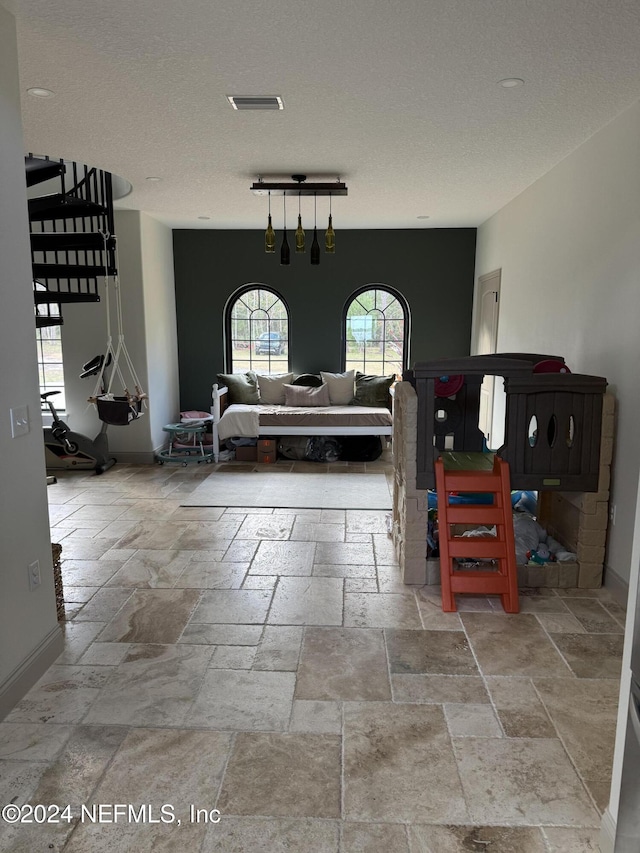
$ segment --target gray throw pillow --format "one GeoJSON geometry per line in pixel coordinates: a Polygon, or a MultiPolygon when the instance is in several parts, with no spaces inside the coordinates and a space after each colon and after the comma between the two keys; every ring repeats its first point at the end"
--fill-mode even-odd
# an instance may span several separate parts
{"type": "Polygon", "coordinates": [[[218,374],[217,378],[219,385],[224,385],[228,387],[228,396],[230,404],[259,404],[259,394],[256,374],[251,370],[245,373],[229,374],[218,374]]]}
{"type": "Polygon", "coordinates": [[[325,384],[317,388],[306,386],[284,385],[285,403],[286,406],[319,407],[330,406],[329,390],[325,384]]]}

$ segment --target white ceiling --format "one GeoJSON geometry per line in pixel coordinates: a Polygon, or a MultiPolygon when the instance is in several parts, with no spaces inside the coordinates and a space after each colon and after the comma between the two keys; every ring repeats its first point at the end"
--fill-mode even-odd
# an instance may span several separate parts
{"type": "MultiPolygon", "coordinates": [[[[476,227],[640,97],[640,0],[277,0],[1,0],[17,17],[25,140],[28,151],[86,162],[117,173],[133,183],[133,192],[117,206],[145,211],[173,227],[264,228],[267,201],[248,192],[257,175],[286,177],[302,171],[312,179],[340,177],[349,186],[349,197],[333,199],[335,228],[476,227]],[[281,95],[286,106],[283,112],[235,112],[225,97],[229,95],[281,95]],[[25,93],[33,85],[53,90],[56,96],[41,100],[25,93]],[[505,77],[524,78],[524,86],[508,90],[496,84],[505,77]]],[[[301,200],[305,223],[312,217],[313,200],[301,200]]],[[[272,199],[275,225],[280,223],[282,199],[272,199]]],[[[319,199],[319,219],[325,220],[327,199],[319,199]]]]}

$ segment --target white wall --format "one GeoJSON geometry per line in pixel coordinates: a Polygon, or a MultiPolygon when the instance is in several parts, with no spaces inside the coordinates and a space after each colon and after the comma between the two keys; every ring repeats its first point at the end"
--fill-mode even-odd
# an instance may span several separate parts
{"type": "Polygon", "coordinates": [[[141,241],[146,352],[146,358],[148,367],[149,425],[152,448],[157,450],[167,442],[167,434],[163,430],[163,425],[179,420],[179,387],[177,333],[172,234],[170,229],[147,215],[141,214],[141,241]]]}
{"type": "MultiPolygon", "coordinates": [[[[123,330],[126,346],[137,375],[149,398],[144,416],[124,427],[110,426],[108,431],[110,451],[121,461],[152,461],[152,452],[162,446],[167,438],[161,426],[178,419],[179,399],[177,354],[177,333],[173,263],[172,234],[169,228],[139,211],[115,211],[115,222],[118,250],[119,283],[122,303],[123,330]]],[[[105,287],[100,283],[101,302],[63,306],[64,323],[62,333],[67,413],[65,419],[73,429],[93,437],[101,427],[93,406],[86,403],[95,386],[95,378],[78,379],[82,364],[94,356],[105,351],[107,336],[105,287]]],[[[118,335],[114,283],[109,281],[112,345],[117,346],[118,335]]],[[[133,379],[122,357],[119,362],[127,388],[133,391],[133,379]]],[[[113,393],[122,394],[122,385],[116,375],[112,388],[113,393]]]]}
{"type": "Polygon", "coordinates": [[[640,353],[640,102],[609,124],[479,228],[477,245],[476,278],[493,270],[502,268],[501,300],[498,336],[498,352],[547,352],[562,355],[573,372],[605,376],[617,399],[618,412],[611,501],[616,507],[616,523],[610,529],[606,566],[628,584],[640,461],[640,394],[638,390],[638,368],[640,353]]]}
{"type": "Polygon", "coordinates": [[[28,226],[14,18],[0,5],[0,364],[0,453],[2,460],[2,475],[0,479],[0,686],[0,717],[6,709],[7,696],[30,664],[37,668],[37,655],[60,644],[61,635],[57,624],[47,503],[43,444],[41,428],[28,226]],[[30,433],[16,438],[11,437],[9,408],[28,405],[31,424],[30,433]],[[29,588],[27,566],[36,559],[40,564],[42,584],[32,592],[29,588]]]}

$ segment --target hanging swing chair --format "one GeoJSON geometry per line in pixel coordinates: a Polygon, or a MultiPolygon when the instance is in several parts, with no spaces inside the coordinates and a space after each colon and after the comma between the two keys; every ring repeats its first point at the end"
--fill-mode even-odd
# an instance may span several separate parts
{"type": "MultiPolygon", "coordinates": [[[[105,295],[107,326],[107,343],[102,364],[93,394],[88,401],[96,406],[99,419],[109,425],[124,426],[144,415],[143,408],[148,398],[142,388],[124,340],[122,307],[119,278],[117,274],[110,277],[105,268],[105,295]],[[111,329],[110,278],[112,279],[115,296],[118,339],[115,349],[111,329]],[[116,375],[124,389],[121,395],[114,395],[112,387],[116,375]],[[121,357],[125,364],[131,380],[128,384],[120,366],[121,357]],[[112,367],[107,385],[105,378],[105,368],[110,362],[112,367]],[[133,387],[134,391],[130,392],[129,387],[133,387]]],[[[106,250],[106,243],[109,235],[103,234],[106,250]]]]}

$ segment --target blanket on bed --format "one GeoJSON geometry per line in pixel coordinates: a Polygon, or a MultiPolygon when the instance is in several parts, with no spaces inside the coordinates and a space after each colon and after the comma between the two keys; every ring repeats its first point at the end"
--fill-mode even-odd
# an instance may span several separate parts
{"type": "Polygon", "coordinates": [[[313,407],[295,407],[276,405],[262,405],[232,404],[224,412],[217,426],[219,438],[223,440],[235,436],[256,437],[260,427],[273,427],[276,435],[279,427],[314,427],[321,436],[324,427],[384,427],[392,425],[392,416],[389,410],[383,407],[343,406],[313,407]]]}

